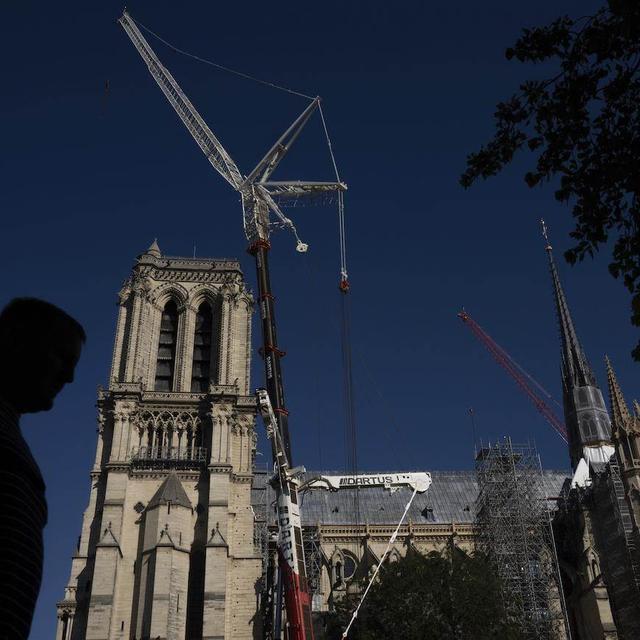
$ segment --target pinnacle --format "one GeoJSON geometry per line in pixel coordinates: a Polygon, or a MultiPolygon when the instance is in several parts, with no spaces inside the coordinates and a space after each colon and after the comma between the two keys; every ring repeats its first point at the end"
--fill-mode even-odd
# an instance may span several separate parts
{"type": "Polygon", "coordinates": [[[615,432],[622,428],[627,429],[631,419],[631,415],[622,393],[609,358],[605,356],[609,394],[612,416],[612,421],[615,432]]]}
{"type": "Polygon", "coordinates": [[[162,254],[156,239],[155,237],[153,242],[147,250],[146,253],[147,254],[153,255],[155,257],[161,257],[162,254]]]}

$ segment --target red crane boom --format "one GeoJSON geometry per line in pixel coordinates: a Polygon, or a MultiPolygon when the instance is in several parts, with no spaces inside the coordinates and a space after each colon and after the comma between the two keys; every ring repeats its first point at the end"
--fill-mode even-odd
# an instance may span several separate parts
{"type": "Polygon", "coordinates": [[[501,347],[472,319],[468,313],[463,310],[457,314],[465,324],[488,350],[495,359],[515,381],[533,403],[537,409],[566,443],[568,438],[564,422],[557,416],[551,408],[527,380],[520,369],[506,351],[501,347]]]}

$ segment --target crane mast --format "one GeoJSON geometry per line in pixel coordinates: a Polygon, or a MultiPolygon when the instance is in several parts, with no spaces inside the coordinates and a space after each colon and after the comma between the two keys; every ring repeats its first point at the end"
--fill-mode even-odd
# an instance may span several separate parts
{"type": "Polygon", "coordinates": [[[285,606],[290,640],[313,640],[310,596],[305,567],[296,478],[291,470],[292,456],[281,363],[284,352],[278,348],[274,297],[271,288],[269,269],[270,229],[274,226],[291,230],[297,241],[297,250],[304,253],[308,246],[300,240],[293,222],[283,213],[278,204],[280,198],[297,198],[317,194],[346,191],[346,185],[340,182],[270,181],[271,176],[315,110],[319,108],[320,98],[315,98],[282,135],[248,176],[242,174],[233,160],[207,125],[171,74],[163,65],[126,10],[118,21],[146,64],[150,73],[177,114],[212,166],[241,195],[244,231],[249,243],[248,252],[255,258],[258,288],[258,296],[263,342],[261,350],[265,366],[266,390],[258,390],[258,403],[269,435],[276,474],[273,482],[276,489],[279,534],[278,541],[279,567],[283,582],[285,606]],[[276,221],[269,221],[272,213],[276,221]]]}

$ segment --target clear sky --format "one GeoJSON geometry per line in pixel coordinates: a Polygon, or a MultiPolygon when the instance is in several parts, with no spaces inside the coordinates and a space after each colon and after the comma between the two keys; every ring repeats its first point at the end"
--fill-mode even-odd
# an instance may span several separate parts
{"type": "MultiPolygon", "coordinates": [[[[628,399],[639,392],[629,353],[638,336],[629,323],[629,297],[621,284],[608,276],[606,255],[572,269],[561,260],[569,244],[570,211],[553,203],[551,187],[529,190],[522,181],[522,162],[499,177],[464,192],[457,184],[467,154],[490,137],[495,103],[515,89],[521,77],[546,73],[503,58],[522,27],[544,23],[562,12],[584,15],[594,2],[516,3],[505,0],[391,3],[386,1],[301,3],[288,0],[278,3],[142,2],[129,2],[130,13],[179,47],[262,78],[322,96],[340,172],[350,188],[346,198],[353,323],[354,376],[361,469],[469,469],[474,461],[468,407],[475,408],[478,435],[489,441],[509,433],[516,441],[535,440],[546,468],[568,468],[568,454],[562,442],[455,315],[463,305],[511,355],[559,399],[559,342],[539,218],[548,220],[561,273],[580,336],[601,384],[605,383],[603,355],[609,353],[628,399]]],[[[87,498],[96,439],[95,386],[107,383],[116,317],[116,295],[135,258],[157,237],[163,253],[239,257],[253,289],[253,263],[245,251],[238,198],[210,167],[161,94],[123,31],[114,23],[123,6],[110,0],[98,3],[70,1],[62,3],[5,3],[0,46],[3,60],[2,141],[2,305],[17,294],[39,296],[62,306],[84,323],[89,338],[73,385],[63,391],[51,413],[25,417],[23,427],[47,482],[49,507],[44,579],[32,634],[35,639],[54,637],[55,601],[61,599],[87,498]]],[[[292,212],[310,252],[300,257],[287,234],[276,235],[272,257],[281,346],[288,352],[284,370],[295,461],[310,468],[341,468],[345,464],[341,388],[336,211],[330,207],[308,207],[292,212]]],[[[229,76],[151,43],[244,172],[248,171],[306,103],[303,99],[229,76]]],[[[332,179],[331,166],[319,121],[314,119],[278,174],[280,178],[332,179]]],[[[262,384],[261,363],[256,353],[253,384],[262,384]]]]}

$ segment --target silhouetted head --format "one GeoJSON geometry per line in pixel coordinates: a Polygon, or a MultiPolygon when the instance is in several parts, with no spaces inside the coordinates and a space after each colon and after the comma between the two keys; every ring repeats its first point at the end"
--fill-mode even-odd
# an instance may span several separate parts
{"type": "Polygon", "coordinates": [[[27,413],[50,410],[53,405],[53,401],[64,385],[73,381],[74,370],[79,358],[86,336],[82,326],[64,311],[49,303],[35,298],[15,298],[0,312],[0,395],[20,413],[27,413]]]}

